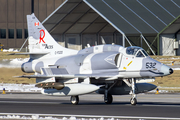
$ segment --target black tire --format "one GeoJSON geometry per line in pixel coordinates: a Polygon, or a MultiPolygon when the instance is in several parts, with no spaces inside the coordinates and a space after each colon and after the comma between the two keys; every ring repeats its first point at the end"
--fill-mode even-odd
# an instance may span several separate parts
{"type": "Polygon", "coordinates": [[[79,97],[77,96],[71,96],[71,99],[70,100],[73,105],[77,105],[79,102],[79,97]]]}
{"type": "Polygon", "coordinates": [[[131,105],[135,106],[137,103],[137,99],[135,98],[131,98],[130,102],[131,104],[131,105]]]}
{"type": "Polygon", "coordinates": [[[113,98],[111,94],[108,94],[107,98],[108,99],[103,101],[107,104],[111,104],[113,100],[113,98]]]}

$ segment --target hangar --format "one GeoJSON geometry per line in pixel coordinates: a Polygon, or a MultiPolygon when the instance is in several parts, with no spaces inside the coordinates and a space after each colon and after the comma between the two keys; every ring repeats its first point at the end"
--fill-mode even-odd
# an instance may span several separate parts
{"type": "Polygon", "coordinates": [[[28,35],[27,34],[26,15],[34,12],[39,19],[50,32],[57,41],[62,45],[69,48],[76,49],[81,49],[87,47],[87,43],[92,46],[98,44],[102,44],[101,38],[103,38],[106,43],[109,44],[115,43],[124,46],[130,46],[130,45],[143,47],[149,54],[164,55],[180,55],[179,48],[179,28],[180,2],[179,0],[25,0],[27,1],[21,0],[5,0],[0,0],[0,14],[2,18],[0,21],[0,41],[4,46],[4,48],[14,48],[27,47],[28,44],[22,45],[28,35]]]}
{"type": "MultiPolygon", "coordinates": [[[[98,44],[102,44],[101,37],[102,36],[106,44],[110,44],[115,43],[124,46],[130,46],[130,45],[143,47],[149,54],[169,55],[162,52],[162,44],[160,44],[162,40],[159,35],[166,32],[160,32],[165,28],[171,24],[173,20],[177,19],[180,14],[180,0],[67,0],[62,4],[43,21],[44,25],[54,38],[62,45],[69,48],[76,49],[81,49],[87,47],[87,43],[92,46],[98,44]]],[[[171,32],[175,33],[180,30],[179,25],[176,30],[171,32]]],[[[175,55],[174,53],[170,55],[175,55]]],[[[177,22],[173,24],[177,24],[177,22]]],[[[173,45],[174,47],[174,40],[173,45]]]]}
{"type": "Polygon", "coordinates": [[[179,57],[180,53],[180,15],[175,19],[167,26],[160,32],[159,32],[157,36],[157,40],[159,43],[161,49],[159,49],[160,56],[161,55],[166,55],[171,56],[178,55],[179,57]]]}

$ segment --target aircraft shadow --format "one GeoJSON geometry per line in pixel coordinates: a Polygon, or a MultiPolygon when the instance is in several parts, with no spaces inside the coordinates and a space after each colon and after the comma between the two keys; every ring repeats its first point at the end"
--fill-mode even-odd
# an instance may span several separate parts
{"type": "MultiPolygon", "coordinates": [[[[162,105],[169,106],[180,106],[180,103],[165,102],[139,102],[138,101],[137,106],[147,106],[145,105],[150,106],[152,105],[153,106],[164,106],[162,105]]],[[[78,106],[79,105],[113,105],[111,106],[115,105],[119,105],[122,106],[120,105],[124,106],[131,105],[130,102],[114,102],[110,104],[106,104],[102,102],[79,102],[78,106]]],[[[72,104],[70,103],[60,103],[63,104],[72,104]]]]}

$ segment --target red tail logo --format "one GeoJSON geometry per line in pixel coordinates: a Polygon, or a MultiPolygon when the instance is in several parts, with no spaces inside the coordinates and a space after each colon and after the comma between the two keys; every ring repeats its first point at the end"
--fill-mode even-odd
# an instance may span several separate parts
{"type": "Polygon", "coordinates": [[[38,39],[40,39],[39,43],[41,43],[41,40],[44,44],[46,42],[43,40],[45,36],[45,32],[42,28],[39,32],[40,32],[40,38],[38,39]],[[43,33],[43,37],[42,35],[43,33]]]}

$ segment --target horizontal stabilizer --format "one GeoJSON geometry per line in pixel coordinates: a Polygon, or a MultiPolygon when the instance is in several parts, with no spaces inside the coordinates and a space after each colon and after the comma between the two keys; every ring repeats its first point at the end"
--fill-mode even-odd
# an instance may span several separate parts
{"type": "Polygon", "coordinates": [[[27,53],[12,53],[7,55],[45,55],[49,53],[47,52],[42,52],[38,53],[32,52],[34,53],[25,52],[27,53]]]}
{"type": "Polygon", "coordinates": [[[76,76],[72,75],[24,75],[20,76],[15,76],[13,77],[24,78],[49,78],[53,77],[60,78],[73,78],[76,76]]]}

